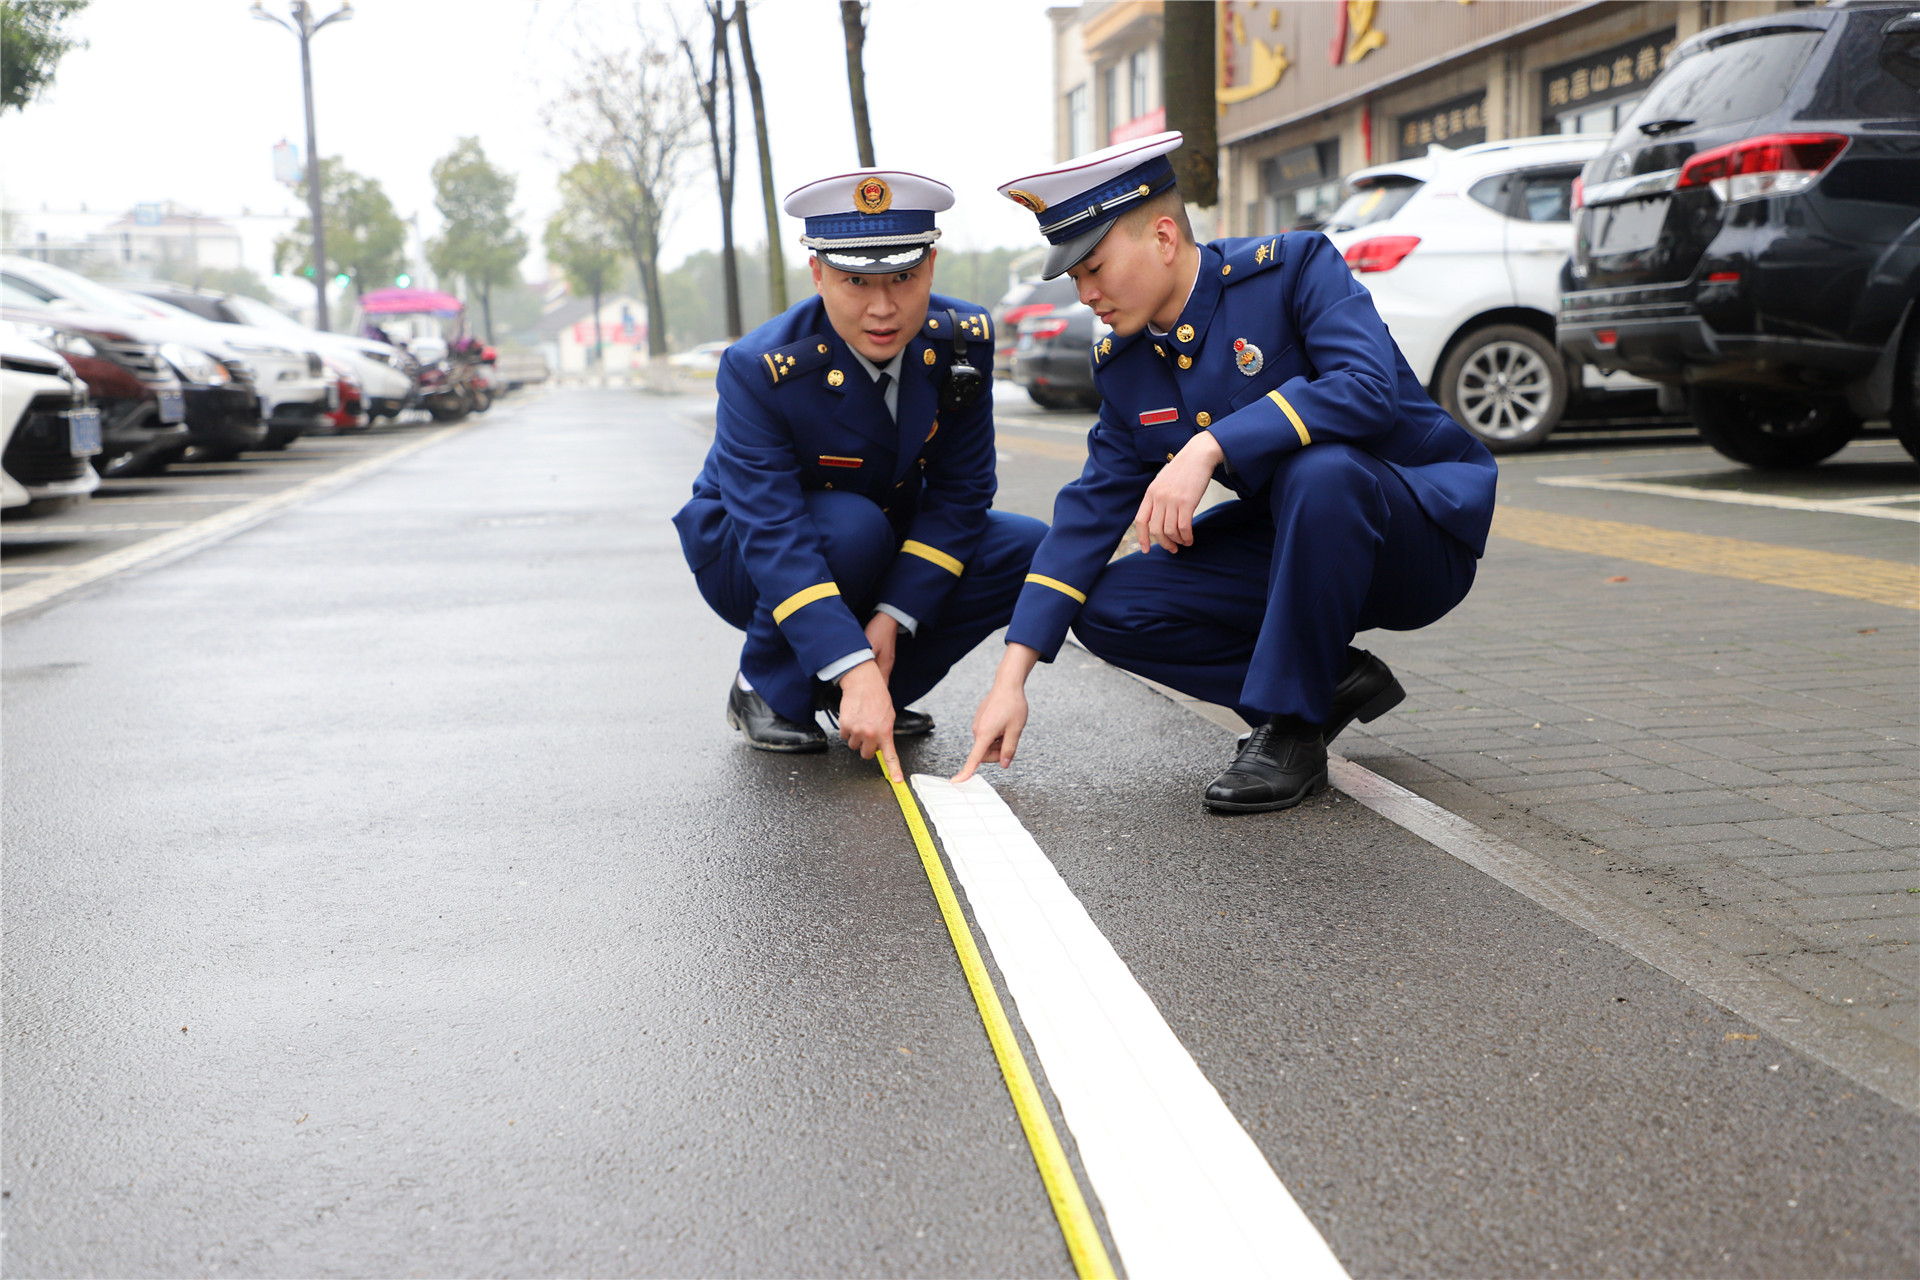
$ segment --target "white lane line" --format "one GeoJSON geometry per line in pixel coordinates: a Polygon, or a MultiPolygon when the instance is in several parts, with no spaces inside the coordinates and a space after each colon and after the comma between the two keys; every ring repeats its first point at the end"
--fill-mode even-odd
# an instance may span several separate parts
{"type": "Polygon", "coordinates": [[[912,782],[962,885],[1071,1131],[1130,1280],[1215,1276],[1345,1280],[1345,1270],[1035,841],[983,777],[957,787],[943,778],[915,775],[912,782]]]}
{"type": "Polygon", "coordinates": [[[1582,929],[1622,949],[1763,1029],[1779,1040],[1904,1107],[1920,1110],[1920,1047],[1885,1034],[1714,947],[1649,916],[1523,848],[1342,757],[1330,754],[1330,780],[1337,789],[1436,847],[1497,880],[1582,929]]]}
{"type": "Polygon", "coordinates": [[[1920,501],[1920,493],[1903,493],[1848,499],[1815,500],[1779,495],[1751,493],[1658,483],[1622,477],[1556,476],[1536,478],[1536,483],[1547,486],[1640,494],[1789,510],[1868,517],[1920,523],[1920,511],[1892,509],[1885,504],[1920,501]]]}
{"type": "Polygon", "coordinates": [[[445,427],[389,450],[239,506],[80,563],[67,570],[10,588],[0,595],[0,618],[9,617],[117,573],[178,558],[267,519],[283,510],[349,484],[475,425],[468,422],[445,427]]]}
{"type": "Polygon", "coordinates": [[[14,535],[4,540],[16,543],[29,543],[47,540],[29,535],[66,535],[168,530],[183,527],[187,521],[132,521],[126,522],[87,524],[65,524],[43,523],[21,528],[5,529],[5,535],[14,535]]]}

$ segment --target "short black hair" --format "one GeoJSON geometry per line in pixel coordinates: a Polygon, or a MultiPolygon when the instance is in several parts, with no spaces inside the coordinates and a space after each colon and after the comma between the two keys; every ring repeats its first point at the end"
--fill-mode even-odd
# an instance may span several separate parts
{"type": "Polygon", "coordinates": [[[1115,224],[1124,229],[1131,238],[1137,238],[1162,216],[1172,218],[1186,243],[1196,243],[1183,198],[1176,185],[1150,198],[1136,207],[1120,215],[1115,224]]]}

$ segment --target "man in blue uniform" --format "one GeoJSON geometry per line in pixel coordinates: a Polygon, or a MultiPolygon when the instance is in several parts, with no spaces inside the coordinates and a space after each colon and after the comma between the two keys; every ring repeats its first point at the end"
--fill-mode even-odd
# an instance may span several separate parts
{"type": "Polygon", "coordinates": [[[699,589],[718,615],[748,634],[727,704],[727,720],[761,751],[825,751],[815,709],[836,711],[840,735],[866,759],[880,752],[891,776],[900,776],[893,739],[930,732],[932,720],[906,705],[931,689],[960,657],[1008,620],[1044,524],[989,509],[996,486],[990,386],[991,320],[979,306],[931,294],[936,214],[952,205],[946,185],[903,171],[862,170],[812,182],[787,196],[785,211],[804,220],[816,294],[732,344],[720,361],[715,441],[689,501],[674,519],[699,589]]]}
{"type": "Polygon", "coordinates": [[[1113,328],[1093,348],[1102,408],[1082,477],[1063,490],[1009,627],[1007,652],[974,721],[975,744],[961,780],[991,756],[1008,765],[1027,717],[1024,682],[1036,662],[1053,658],[1071,625],[1088,648],[1108,661],[1204,700],[1233,707],[1254,727],[1233,762],[1204,791],[1207,805],[1225,813],[1288,808],[1327,786],[1327,742],[1356,718],[1371,721],[1405,696],[1386,664],[1350,644],[1364,628],[1415,629],[1440,618],[1466,595],[1491,522],[1496,472],[1491,454],[1429,399],[1340,255],[1317,231],[1195,244],[1166,155],[1182,143],[1178,132],[1112,147],[1000,188],[1035,214],[1051,247],[1043,274],[1072,274],[1082,300],[1113,328]],[[1195,516],[1211,478],[1239,497],[1195,516]],[[1141,553],[1108,562],[1132,520],[1141,553]]]}

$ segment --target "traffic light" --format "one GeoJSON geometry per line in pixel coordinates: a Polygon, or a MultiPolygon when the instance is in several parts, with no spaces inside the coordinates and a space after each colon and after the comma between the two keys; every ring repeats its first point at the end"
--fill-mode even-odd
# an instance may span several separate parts
{"type": "Polygon", "coordinates": [[[343,272],[338,274],[332,279],[336,287],[343,288],[347,287],[351,283],[350,276],[343,272]]]}
{"type": "Polygon", "coordinates": [[[394,282],[397,287],[404,288],[410,287],[412,283],[412,279],[409,274],[403,273],[396,277],[394,282]]]}

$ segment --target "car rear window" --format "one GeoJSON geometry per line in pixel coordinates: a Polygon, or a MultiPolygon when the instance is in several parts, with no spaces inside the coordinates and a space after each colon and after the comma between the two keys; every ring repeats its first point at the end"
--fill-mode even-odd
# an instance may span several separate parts
{"type": "Polygon", "coordinates": [[[1390,178],[1374,181],[1350,194],[1327,219],[1320,229],[1325,232],[1357,229],[1389,219],[1401,209],[1424,184],[1415,178],[1390,178]]]}
{"type": "Polygon", "coordinates": [[[1852,15],[1804,110],[1799,113],[1799,119],[1879,118],[1903,117],[1909,120],[1920,112],[1920,91],[1902,82],[1880,65],[1879,56],[1883,29],[1898,12],[1875,10],[1852,15]]]}
{"type": "Polygon", "coordinates": [[[1706,48],[1671,65],[1619,129],[1624,141],[1632,145],[1645,141],[1637,127],[1645,121],[1689,120],[1691,129],[1737,124],[1757,118],[1779,107],[1823,33],[1819,28],[1775,28],[1706,48]]]}

